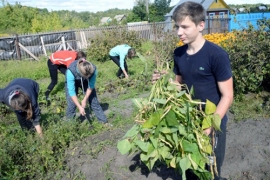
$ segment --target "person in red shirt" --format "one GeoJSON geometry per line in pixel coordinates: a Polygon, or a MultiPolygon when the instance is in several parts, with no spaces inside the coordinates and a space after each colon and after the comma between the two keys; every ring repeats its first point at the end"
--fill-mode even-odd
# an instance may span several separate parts
{"type": "Polygon", "coordinates": [[[58,70],[63,74],[65,75],[67,69],[70,64],[74,61],[81,58],[86,58],[86,54],[82,51],[75,51],[64,50],[60,51],[56,51],[54,54],[53,52],[47,62],[48,67],[51,79],[51,82],[47,88],[46,93],[45,91],[45,96],[49,106],[50,103],[49,102],[49,95],[57,83],[58,81],[58,70]]]}

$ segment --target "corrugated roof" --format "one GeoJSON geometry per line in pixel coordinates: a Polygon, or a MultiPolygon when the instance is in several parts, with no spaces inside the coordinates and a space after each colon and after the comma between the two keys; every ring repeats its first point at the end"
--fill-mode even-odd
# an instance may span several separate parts
{"type": "Polygon", "coordinates": [[[121,15],[117,15],[113,18],[116,19],[118,21],[120,21],[126,16],[123,14],[121,15]]]}
{"type": "Polygon", "coordinates": [[[110,17],[104,17],[101,19],[101,23],[106,23],[112,20],[111,19],[110,17]]]}

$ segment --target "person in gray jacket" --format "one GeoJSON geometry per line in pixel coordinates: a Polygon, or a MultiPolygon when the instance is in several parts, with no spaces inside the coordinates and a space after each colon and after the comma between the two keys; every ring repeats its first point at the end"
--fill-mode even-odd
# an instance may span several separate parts
{"type": "Polygon", "coordinates": [[[38,83],[33,80],[25,78],[17,78],[13,80],[5,87],[6,88],[0,89],[0,101],[12,109],[15,113],[22,129],[25,129],[30,130],[35,128],[36,132],[41,136],[42,136],[42,129],[39,122],[41,117],[41,112],[39,107],[38,100],[39,87],[38,83]]]}
{"type": "Polygon", "coordinates": [[[81,115],[82,116],[86,116],[85,108],[86,108],[87,101],[88,101],[97,118],[100,122],[110,126],[112,124],[109,124],[101,106],[98,100],[95,88],[95,84],[97,75],[97,70],[95,65],[87,61],[83,58],[82,58],[77,61],[72,62],[68,68],[66,72],[66,93],[67,103],[68,107],[67,108],[66,115],[67,119],[73,119],[76,115],[76,107],[77,107],[81,115]],[[84,96],[81,102],[79,102],[79,100],[77,96],[79,87],[80,88],[81,88],[84,94],[84,96]]]}

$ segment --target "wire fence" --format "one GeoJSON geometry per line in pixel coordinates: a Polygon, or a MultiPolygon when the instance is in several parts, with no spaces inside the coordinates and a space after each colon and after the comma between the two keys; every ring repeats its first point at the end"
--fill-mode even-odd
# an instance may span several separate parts
{"type": "MultiPolygon", "coordinates": [[[[140,23],[129,24],[124,26],[108,26],[74,30],[44,33],[24,35],[16,35],[8,37],[0,38],[0,60],[8,60],[15,59],[19,60],[26,59],[33,59],[39,61],[40,56],[48,56],[52,53],[56,51],[63,50],[84,50],[91,46],[91,40],[97,36],[109,31],[113,31],[117,30],[118,32],[125,31],[132,31],[136,33],[137,37],[143,39],[151,41],[161,40],[159,38],[160,33],[171,33],[177,35],[174,26],[174,22],[164,22],[148,23],[142,22],[140,23]]],[[[220,19],[207,19],[205,28],[202,34],[219,33],[223,33],[229,31],[229,18],[224,18],[220,19]]]]}

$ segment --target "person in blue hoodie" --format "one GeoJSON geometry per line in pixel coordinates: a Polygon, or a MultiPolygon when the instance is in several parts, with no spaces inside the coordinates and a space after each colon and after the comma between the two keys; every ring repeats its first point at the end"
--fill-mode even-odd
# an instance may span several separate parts
{"type": "Polygon", "coordinates": [[[107,119],[99,102],[97,96],[95,88],[96,78],[98,73],[95,65],[87,61],[83,58],[82,58],[77,61],[72,62],[68,68],[66,72],[66,95],[68,107],[67,108],[66,115],[67,119],[73,119],[76,115],[76,107],[77,107],[81,115],[82,116],[86,116],[86,114],[85,110],[87,101],[88,101],[98,120],[106,125],[110,125],[107,120],[107,119]],[[79,102],[79,100],[77,96],[79,87],[80,88],[81,88],[83,92],[84,96],[81,102],[79,102]]]}
{"type": "Polygon", "coordinates": [[[109,55],[110,59],[119,67],[119,69],[117,73],[117,77],[121,79],[124,75],[126,79],[127,78],[129,77],[128,73],[128,69],[126,61],[126,58],[128,58],[130,59],[136,56],[136,52],[134,48],[131,48],[129,45],[125,44],[121,44],[123,45],[118,45],[114,47],[110,50],[109,55]]]}
{"type": "Polygon", "coordinates": [[[39,87],[38,83],[33,80],[25,78],[17,78],[13,80],[5,87],[6,88],[0,89],[0,102],[1,102],[11,108],[15,113],[22,129],[24,129],[31,130],[35,128],[36,132],[41,136],[42,136],[42,129],[39,122],[41,117],[41,112],[39,107],[38,100],[39,87]]]}

